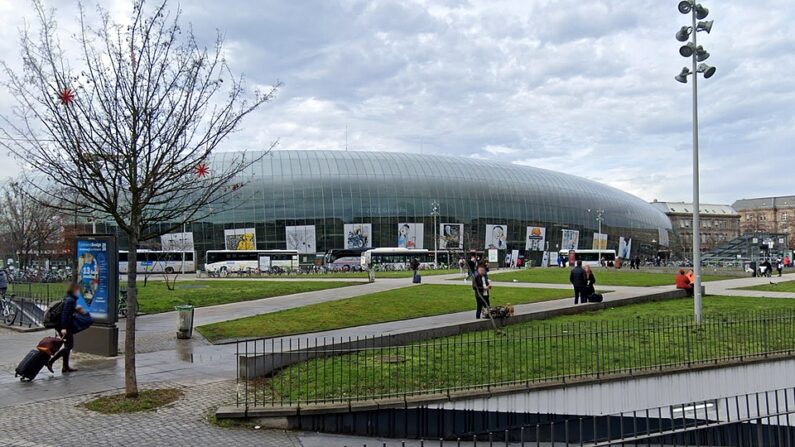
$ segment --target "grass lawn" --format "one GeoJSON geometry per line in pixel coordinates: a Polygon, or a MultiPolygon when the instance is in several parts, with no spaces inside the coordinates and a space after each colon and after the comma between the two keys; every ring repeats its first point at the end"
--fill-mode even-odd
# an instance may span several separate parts
{"type": "Polygon", "coordinates": [[[182,304],[190,304],[196,307],[202,307],[299,293],[343,287],[355,284],[338,281],[310,281],[302,282],[294,281],[218,280],[208,281],[177,281],[175,290],[169,291],[164,281],[149,281],[145,287],[139,281],[139,311],[145,313],[156,313],[174,310],[174,306],[182,304]]]}
{"type": "Polygon", "coordinates": [[[504,335],[497,335],[491,330],[420,342],[396,348],[374,348],[347,355],[310,360],[290,367],[265,382],[258,390],[260,397],[291,400],[345,399],[352,396],[373,397],[396,396],[405,393],[478,387],[487,383],[496,384],[520,383],[581,376],[595,377],[597,373],[615,373],[702,362],[777,351],[795,350],[795,300],[716,296],[704,298],[704,322],[699,328],[692,325],[692,299],[683,299],[624,306],[610,309],[507,326],[504,335]]]}
{"type": "Polygon", "coordinates": [[[106,414],[117,414],[130,413],[144,411],[151,411],[174,402],[183,396],[182,391],[175,389],[157,389],[153,390],[145,390],[140,392],[138,398],[127,398],[124,394],[120,394],[102,397],[86,402],[83,406],[90,410],[106,414]]]}
{"type": "Polygon", "coordinates": [[[770,291],[771,292],[782,292],[795,293],[795,281],[789,281],[777,282],[777,276],[772,278],[760,278],[760,281],[765,279],[766,283],[754,286],[750,286],[741,288],[739,289],[743,290],[770,291]],[[770,284],[771,281],[777,284],[770,284]]]}
{"type": "MultiPolygon", "coordinates": [[[[279,336],[328,330],[376,323],[473,310],[475,303],[472,289],[465,286],[428,284],[408,287],[335,301],[322,303],[197,327],[197,330],[210,340],[279,336]]],[[[570,290],[550,289],[515,288],[504,287],[494,291],[492,304],[521,304],[570,297],[570,290]]]]}
{"type": "MultiPolygon", "coordinates": [[[[593,270],[598,285],[629,286],[651,286],[670,285],[674,284],[675,275],[670,273],[658,273],[630,270],[619,270],[607,268],[594,268],[593,270]]],[[[504,272],[494,272],[491,276],[492,281],[513,281],[533,283],[568,284],[570,270],[553,267],[548,268],[538,268],[518,270],[504,272]]],[[[710,281],[731,279],[731,277],[716,275],[702,275],[702,281],[710,281]]]]}

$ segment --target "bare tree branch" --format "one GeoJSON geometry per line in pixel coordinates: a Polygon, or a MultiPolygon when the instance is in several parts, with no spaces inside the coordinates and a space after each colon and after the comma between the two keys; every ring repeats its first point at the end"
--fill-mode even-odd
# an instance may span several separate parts
{"type": "MultiPolygon", "coordinates": [[[[83,4],[79,4],[80,31],[74,38],[76,47],[67,55],[58,37],[53,11],[45,8],[41,0],[32,0],[38,27],[36,34],[27,29],[21,31],[20,41],[23,69],[19,74],[3,63],[5,89],[18,101],[13,116],[0,116],[0,147],[7,149],[33,171],[24,184],[49,207],[112,220],[128,240],[128,251],[133,260],[140,243],[180,227],[184,222],[201,219],[221,210],[247,180],[241,174],[274,146],[256,152],[220,157],[216,154],[219,145],[240,126],[242,119],[273,98],[278,85],[249,94],[242,76],[234,76],[223,57],[223,37],[219,34],[210,49],[200,45],[190,28],[180,25],[180,10],[169,11],[166,0],[151,6],[144,0],[132,0],[132,13],[124,24],[112,21],[106,9],[98,6],[99,23],[89,24],[83,4]]],[[[136,396],[135,353],[136,270],[133,266],[128,273],[128,308],[126,351],[126,394],[136,396]]]]}

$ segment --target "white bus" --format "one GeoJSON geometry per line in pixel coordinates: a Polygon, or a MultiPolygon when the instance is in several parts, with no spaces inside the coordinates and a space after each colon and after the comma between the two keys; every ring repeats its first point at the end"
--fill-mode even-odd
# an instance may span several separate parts
{"type": "Polygon", "coordinates": [[[371,265],[375,268],[387,270],[409,270],[411,261],[416,258],[419,261],[421,270],[434,267],[434,259],[433,254],[430,250],[422,249],[392,248],[377,248],[367,250],[361,254],[361,265],[362,269],[366,269],[371,265]]]}
{"type": "MultiPolygon", "coordinates": [[[[137,251],[137,272],[142,274],[149,273],[186,273],[195,272],[195,261],[194,252],[188,251],[184,252],[180,251],[160,251],[141,249],[137,251]]],[[[123,274],[128,272],[129,258],[127,251],[119,251],[119,273],[123,274]]]]}
{"type": "Polygon", "coordinates": [[[266,273],[275,273],[290,272],[299,268],[299,255],[297,250],[207,250],[205,261],[205,269],[208,274],[217,274],[221,276],[226,276],[231,273],[251,273],[255,272],[266,273]]]}
{"type": "Polygon", "coordinates": [[[600,267],[600,259],[604,259],[607,264],[612,265],[616,259],[616,254],[615,250],[588,250],[582,249],[580,250],[561,250],[560,254],[567,263],[571,263],[571,259],[570,252],[573,252],[575,261],[582,261],[582,265],[588,265],[592,267],[600,267]]]}

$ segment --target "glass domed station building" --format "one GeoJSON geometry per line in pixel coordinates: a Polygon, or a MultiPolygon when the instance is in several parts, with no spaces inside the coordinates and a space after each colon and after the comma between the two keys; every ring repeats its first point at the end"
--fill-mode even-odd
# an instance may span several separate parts
{"type": "MultiPolygon", "coordinates": [[[[228,235],[253,230],[254,237],[246,242],[256,249],[296,249],[303,254],[302,262],[333,249],[398,246],[434,249],[434,233],[438,235],[439,253],[459,253],[496,247],[504,253],[516,250],[539,265],[543,250],[558,251],[575,242],[579,249],[591,249],[601,220],[602,234],[607,234],[607,248],[618,251],[621,237],[627,242],[632,255],[649,256],[668,245],[671,223],[662,212],[635,196],[596,182],[548,170],[479,159],[408,153],[325,151],[285,151],[271,152],[240,175],[246,182],[234,204],[205,221],[190,224],[199,261],[207,250],[225,249],[228,235]]],[[[216,163],[231,155],[221,153],[216,163]]]]}

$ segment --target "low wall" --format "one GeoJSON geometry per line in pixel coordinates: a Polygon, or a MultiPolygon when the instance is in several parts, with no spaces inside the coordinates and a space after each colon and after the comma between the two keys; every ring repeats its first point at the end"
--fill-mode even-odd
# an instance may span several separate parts
{"type": "MultiPolygon", "coordinates": [[[[296,344],[285,345],[278,343],[279,352],[256,352],[256,348],[261,344],[266,347],[268,342],[245,342],[244,347],[252,345],[254,353],[238,352],[238,374],[241,379],[251,379],[270,375],[275,371],[297,363],[325,356],[338,355],[343,351],[356,349],[384,347],[409,344],[414,342],[436,338],[459,335],[463,333],[491,329],[491,322],[487,320],[469,322],[373,337],[350,339],[333,339],[329,342],[324,341],[311,346],[296,344]]],[[[541,320],[564,315],[570,315],[619,306],[682,298],[686,297],[686,292],[682,290],[670,290],[645,295],[574,306],[551,310],[531,312],[496,321],[500,327],[537,320],[541,320]]],[[[301,343],[298,337],[296,343],[301,343]]]]}

